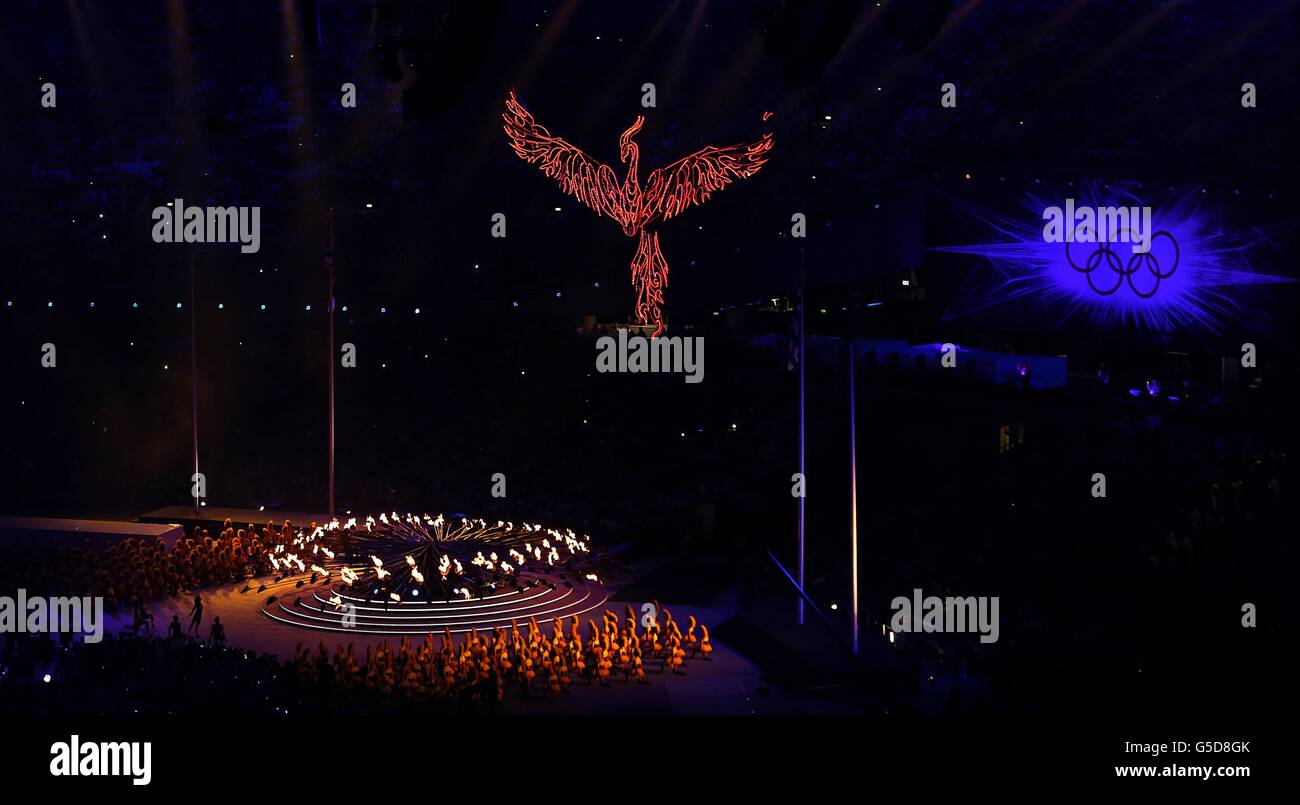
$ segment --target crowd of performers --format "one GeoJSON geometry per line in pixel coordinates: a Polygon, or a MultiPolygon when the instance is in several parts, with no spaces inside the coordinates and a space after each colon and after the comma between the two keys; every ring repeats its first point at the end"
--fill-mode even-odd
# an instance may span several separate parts
{"type": "Polygon", "coordinates": [[[322,645],[317,655],[301,648],[289,660],[197,640],[111,634],[93,644],[42,634],[5,634],[0,642],[0,714],[155,716],[277,716],[300,713],[391,714],[397,706],[405,713],[452,714],[491,714],[505,697],[556,701],[573,684],[622,688],[672,672],[682,674],[690,662],[707,660],[711,651],[708,629],[691,618],[679,627],[668,611],[661,611],[659,625],[639,629],[632,619],[621,624],[611,612],[582,630],[575,619],[528,624],[459,636],[427,636],[415,643],[404,638],[394,650],[387,641],[357,657],[352,646],[338,646],[333,655],[322,645]]]}
{"type": "Polygon", "coordinates": [[[127,540],[109,546],[105,558],[111,579],[116,581],[113,592],[126,592],[115,596],[118,600],[135,599],[149,600],[221,583],[240,581],[250,576],[264,575],[271,571],[267,556],[269,549],[282,539],[281,534],[290,534],[292,527],[287,520],[280,529],[271,522],[259,530],[252,525],[236,530],[228,519],[217,537],[211,536],[206,528],[195,526],[192,536],[178,540],[169,552],[161,541],[127,540]]]}
{"type": "MultiPolygon", "coordinates": [[[[630,605],[622,618],[607,609],[598,622],[590,619],[584,629],[578,616],[470,632],[459,640],[449,630],[417,641],[404,637],[394,649],[389,642],[366,646],[364,656],[358,657],[353,644],[339,644],[331,654],[323,642],[315,655],[300,645],[286,665],[291,680],[311,686],[330,697],[352,697],[385,705],[395,702],[456,702],[476,708],[493,707],[509,693],[552,698],[565,692],[574,682],[606,686],[616,682],[650,684],[647,675],[682,674],[689,661],[708,660],[713,649],[708,628],[691,615],[681,626],[669,610],[654,602],[654,614],[641,623],[630,605]]],[[[242,581],[276,572],[268,558],[275,545],[291,540],[298,530],[289,522],[237,529],[227,520],[216,537],[200,526],[168,550],[162,540],[128,539],[102,547],[88,545],[75,562],[68,556],[47,566],[52,589],[103,595],[110,604],[134,607],[135,619],[126,632],[138,638],[153,634],[153,618],[144,602],[216,584],[242,581]]],[[[174,617],[166,641],[156,641],[157,646],[193,646],[174,617]]],[[[215,650],[225,646],[224,628],[215,626],[208,643],[215,650]]],[[[201,640],[197,627],[202,605],[197,594],[191,632],[201,640]]]]}
{"type": "Polygon", "coordinates": [[[547,629],[531,618],[523,630],[516,624],[481,633],[474,629],[459,643],[448,630],[436,640],[431,633],[415,644],[403,636],[395,651],[386,640],[374,648],[367,646],[364,658],[357,657],[352,644],[337,646],[332,655],[322,642],[315,656],[300,644],[290,665],[300,681],[344,693],[363,688],[379,697],[380,702],[461,699],[492,706],[510,692],[551,697],[564,693],[575,681],[610,686],[611,680],[647,684],[647,664],[654,673],[683,673],[687,660],[708,660],[712,649],[708,628],[690,616],[683,631],[668,610],[655,607],[659,617],[641,629],[630,606],[623,619],[606,609],[600,624],[590,619],[585,639],[578,615],[567,620],[557,617],[547,629]]]}
{"type": "Polygon", "coordinates": [[[22,557],[12,556],[0,573],[0,582],[10,581],[8,588],[22,587],[48,594],[103,596],[109,606],[127,606],[217,584],[235,582],[272,573],[268,555],[275,545],[292,538],[297,531],[288,520],[281,527],[272,522],[263,527],[235,528],[228,519],[215,537],[207,529],[196,525],[191,536],[180,538],[170,550],[161,539],[130,538],[106,544],[87,540],[81,546],[23,552],[22,557]]]}

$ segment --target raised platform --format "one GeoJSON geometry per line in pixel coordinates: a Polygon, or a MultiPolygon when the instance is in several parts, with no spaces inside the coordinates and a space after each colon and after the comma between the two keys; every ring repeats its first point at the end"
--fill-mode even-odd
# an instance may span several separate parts
{"type": "Polygon", "coordinates": [[[260,527],[271,521],[281,525],[287,519],[297,526],[305,526],[311,522],[324,523],[329,519],[325,514],[300,512],[204,506],[197,513],[191,505],[174,505],[141,514],[138,519],[144,523],[178,523],[190,528],[196,524],[202,524],[212,532],[212,525],[220,526],[227,518],[238,528],[253,524],[260,527]]]}
{"type": "Polygon", "coordinates": [[[162,539],[167,547],[171,548],[184,534],[184,528],[176,522],[154,523],[75,519],[20,517],[0,517],[0,545],[7,547],[33,547],[63,544],[78,544],[87,539],[111,541],[131,538],[162,539]]]}

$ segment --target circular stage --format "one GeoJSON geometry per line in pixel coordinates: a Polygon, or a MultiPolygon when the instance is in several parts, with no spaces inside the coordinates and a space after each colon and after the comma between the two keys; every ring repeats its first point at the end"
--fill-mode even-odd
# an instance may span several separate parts
{"type": "Polygon", "coordinates": [[[494,629],[534,619],[540,622],[577,617],[601,608],[610,597],[591,568],[589,538],[535,524],[456,517],[388,513],[359,522],[355,518],[300,532],[288,543],[277,544],[268,557],[278,574],[274,582],[257,587],[257,592],[269,594],[261,612],[271,620],[305,629],[368,635],[417,635],[494,629]]]}

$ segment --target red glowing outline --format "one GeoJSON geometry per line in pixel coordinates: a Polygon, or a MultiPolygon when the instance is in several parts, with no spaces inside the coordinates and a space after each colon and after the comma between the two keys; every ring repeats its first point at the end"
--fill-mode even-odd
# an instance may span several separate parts
{"type": "MultiPolygon", "coordinates": [[[[643,188],[638,176],[639,148],[633,140],[646,120],[640,115],[620,137],[619,160],[629,165],[621,186],[611,168],[540,126],[511,90],[507,99],[503,128],[516,155],[559,182],[562,189],[601,215],[609,216],[619,223],[628,237],[639,236],[637,251],[631,264],[633,285],[637,293],[635,320],[640,325],[656,324],[655,337],[665,330],[662,312],[663,296],[668,280],[668,265],[659,246],[658,233],[647,229],[650,224],[676,217],[692,206],[703,204],[712,194],[737,180],[753,176],[767,161],[774,142],[770,131],[755,142],[721,147],[707,147],[650,173],[643,188]]],[[[763,121],[771,119],[772,112],[764,112],[763,121]]]]}

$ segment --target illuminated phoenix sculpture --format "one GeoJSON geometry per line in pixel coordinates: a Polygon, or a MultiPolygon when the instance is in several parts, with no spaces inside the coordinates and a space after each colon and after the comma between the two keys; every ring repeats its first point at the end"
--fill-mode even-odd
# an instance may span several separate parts
{"type": "MultiPolygon", "coordinates": [[[[621,225],[626,236],[640,238],[631,266],[633,285],[636,291],[635,321],[641,325],[654,325],[656,337],[665,330],[661,307],[669,269],[659,245],[658,233],[648,228],[653,224],[673,218],[692,206],[706,202],[711,194],[736,180],[751,177],[766,163],[773,145],[772,133],[765,133],[757,142],[721,147],[707,147],[650,173],[643,186],[638,176],[639,149],[634,140],[646,120],[640,115],[620,137],[619,159],[628,166],[621,184],[612,169],[563,139],[551,135],[518,100],[512,90],[505,104],[504,128],[515,154],[559,182],[563,192],[570,194],[601,215],[607,215],[621,225]]],[[[770,112],[763,114],[764,122],[772,116],[770,112]]]]}

